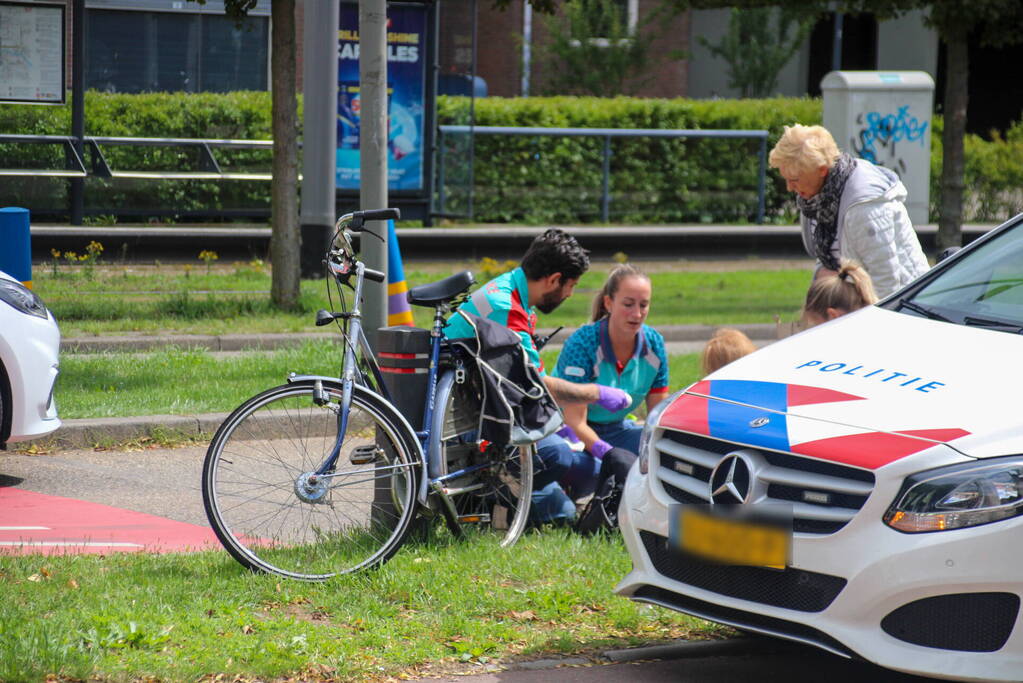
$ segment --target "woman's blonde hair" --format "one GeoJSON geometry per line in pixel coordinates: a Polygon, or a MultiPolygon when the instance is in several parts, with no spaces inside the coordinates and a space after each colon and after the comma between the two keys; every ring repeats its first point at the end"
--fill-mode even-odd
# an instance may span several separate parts
{"type": "Polygon", "coordinates": [[[828,309],[833,308],[848,312],[876,303],[878,299],[875,293],[870,276],[862,266],[855,262],[843,261],[837,274],[827,275],[814,280],[807,293],[804,309],[826,319],[828,309]]]}
{"type": "Polygon", "coordinates": [[[625,263],[615,267],[608,276],[602,289],[593,299],[591,311],[591,321],[597,321],[610,314],[604,304],[604,297],[614,298],[622,281],[630,277],[638,277],[649,281],[649,277],[637,267],[631,264],[625,263]]]}
{"type": "Polygon", "coordinates": [[[728,364],[756,350],[756,348],[750,339],[741,331],[733,328],[719,328],[704,347],[701,357],[701,367],[703,374],[707,375],[728,364]]]}
{"type": "Polygon", "coordinates": [[[779,169],[791,169],[801,171],[808,171],[825,166],[830,169],[841,154],[835,141],[827,129],[820,125],[808,126],[795,124],[791,126],[785,126],[783,134],[769,154],[769,162],[772,167],[779,169]]]}

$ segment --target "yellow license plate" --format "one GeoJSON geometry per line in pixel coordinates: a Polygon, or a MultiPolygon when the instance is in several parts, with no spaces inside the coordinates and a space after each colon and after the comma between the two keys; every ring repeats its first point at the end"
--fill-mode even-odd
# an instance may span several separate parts
{"type": "Polygon", "coordinates": [[[767,518],[752,514],[735,515],[716,512],[709,506],[677,506],[672,523],[672,538],[677,549],[704,559],[725,564],[759,566],[782,569],[789,563],[791,541],[791,523],[787,526],[777,518],[767,518]]]}

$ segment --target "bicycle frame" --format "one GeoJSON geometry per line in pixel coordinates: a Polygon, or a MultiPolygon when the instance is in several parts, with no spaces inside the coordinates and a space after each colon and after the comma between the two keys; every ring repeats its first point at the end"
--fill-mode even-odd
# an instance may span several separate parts
{"type": "MultiPolygon", "coordinates": [[[[354,260],[353,308],[344,316],[348,322],[343,343],[343,359],[341,376],[342,398],[337,414],[338,423],[337,436],[330,452],[313,474],[318,477],[331,477],[344,443],[354,384],[359,383],[378,394],[390,404],[391,399],[375,356],[371,349],[362,326],[361,301],[367,269],[361,261],[354,260]],[[371,388],[364,381],[356,359],[356,352],[361,352],[363,360],[368,364],[376,386],[371,388]]],[[[441,350],[446,338],[443,333],[446,317],[451,311],[450,305],[444,304],[436,307],[431,330],[431,347],[427,383],[427,393],[423,417],[423,430],[417,431],[405,420],[409,433],[414,434],[419,447],[421,474],[417,498],[419,503],[425,505],[431,492],[438,493],[453,515],[454,511],[447,494],[442,491],[444,483],[485,468],[487,464],[478,464],[439,476],[436,458],[440,450],[441,425],[434,425],[440,372],[441,350]]],[[[328,268],[338,284],[353,275],[343,264],[338,264],[327,258],[328,268]]],[[[305,380],[337,382],[338,378],[315,375],[301,375],[290,373],[288,383],[305,380]]],[[[314,390],[314,401],[329,402],[326,393],[318,395],[314,390]]],[[[350,214],[338,220],[339,229],[343,229],[350,214]]]]}

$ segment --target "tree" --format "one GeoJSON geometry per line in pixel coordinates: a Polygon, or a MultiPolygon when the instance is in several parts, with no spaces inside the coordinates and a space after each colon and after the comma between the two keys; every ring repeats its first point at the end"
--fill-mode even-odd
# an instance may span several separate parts
{"type": "Polygon", "coordinates": [[[927,11],[925,22],[938,32],[947,49],[945,90],[943,94],[943,158],[937,246],[939,250],[961,244],[963,178],[965,165],[964,144],[968,98],[968,39],[975,35],[983,46],[1000,47],[1023,42],[1023,33],[1018,29],[1023,23],[1023,2],[1018,0],[857,0],[731,0],[726,2],[715,0],[668,0],[678,9],[721,7],[725,6],[748,7],[781,6],[807,14],[831,11],[854,13],[870,12],[880,19],[893,18],[913,10],[927,11]]]}
{"type": "Polygon", "coordinates": [[[697,39],[713,54],[725,60],[729,70],[729,86],[738,90],[742,98],[759,98],[771,96],[774,92],[780,71],[797,52],[812,30],[816,16],[787,9],[764,7],[766,8],[732,9],[727,33],[715,45],[702,36],[697,39]]]}
{"type": "MultiPolygon", "coordinates": [[[[280,308],[290,309],[297,307],[300,290],[299,262],[300,238],[298,223],[298,155],[297,132],[295,0],[271,0],[271,70],[273,154],[271,190],[271,256],[272,269],[271,300],[280,308]]],[[[256,5],[258,0],[224,0],[225,14],[240,23],[256,5]]],[[[189,0],[204,5],[207,0],[189,0]]]]}
{"type": "Polygon", "coordinates": [[[546,17],[544,22],[550,35],[550,42],[538,47],[538,51],[549,67],[543,70],[546,75],[544,86],[545,94],[576,94],[602,96],[634,93],[652,78],[653,72],[650,46],[652,35],[651,25],[656,18],[656,13],[650,16],[641,29],[630,31],[621,3],[611,0],[569,0],[563,4],[562,15],[546,17]],[[642,38],[637,36],[643,30],[642,38]]]}

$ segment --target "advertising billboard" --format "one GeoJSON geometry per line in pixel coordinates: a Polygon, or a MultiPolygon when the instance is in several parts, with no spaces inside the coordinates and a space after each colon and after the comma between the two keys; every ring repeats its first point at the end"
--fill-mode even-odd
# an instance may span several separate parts
{"type": "MultiPolygon", "coordinates": [[[[389,191],[421,191],[424,187],[424,116],[427,10],[423,5],[389,4],[387,11],[388,185],[389,191]]],[[[356,190],[360,184],[360,111],[358,4],[342,3],[340,9],[340,23],[338,37],[338,77],[336,185],[337,189],[356,190]]]]}

